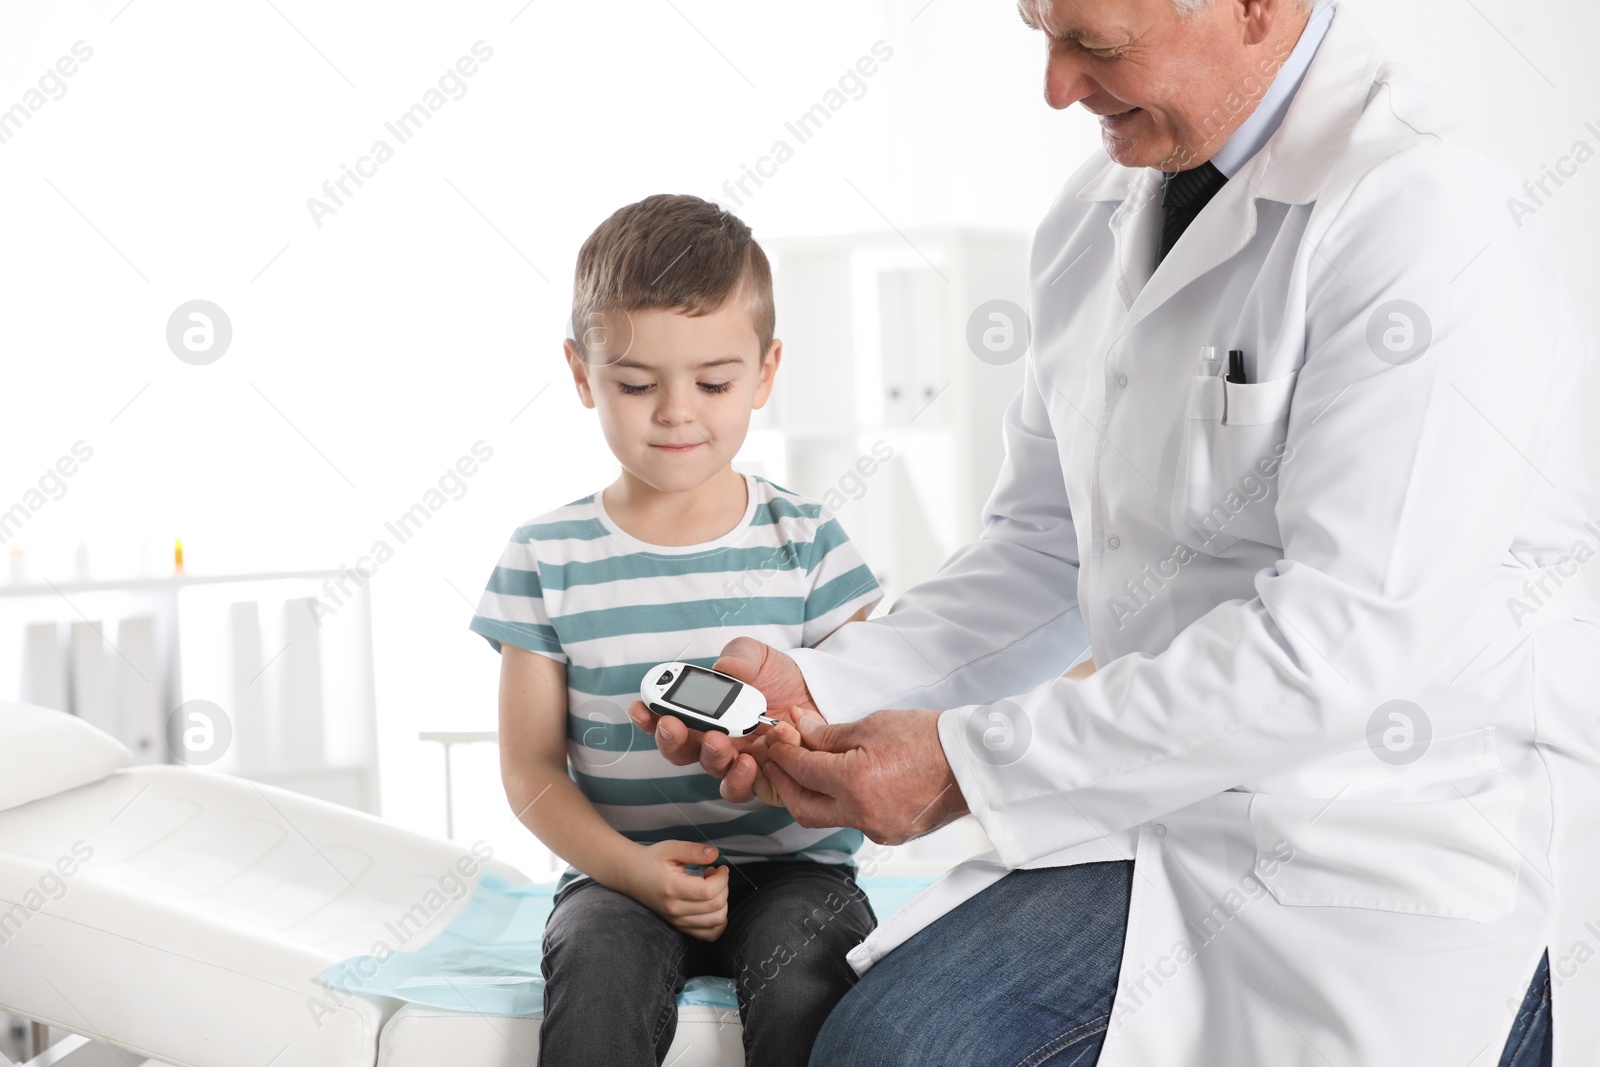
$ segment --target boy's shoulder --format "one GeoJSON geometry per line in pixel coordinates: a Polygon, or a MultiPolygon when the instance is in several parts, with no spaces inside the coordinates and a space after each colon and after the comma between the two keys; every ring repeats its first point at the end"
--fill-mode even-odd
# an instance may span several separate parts
{"type": "Polygon", "coordinates": [[[825,500],[821,501],[796,492],[762,477],[753,476],[760,496],[750,520],[751,534],[767,542],[799,547],[812,566],[823,556],[847,543],[850,539],[825,500]]]}
{"type": "Polygon", "coordinates": [[[607,536],[608,530],[600,519],[597,504],[597,491],[519,523],[511,535],[511,540],[524,545],[540,542],[578,540],[594,540],[607,536]]]}
{"type": "Polygon", "coordinates": [[[775,525],[784,519],[802,519],[824,521],[832,517],[821,502],[791,490],[760,475],[750,475],[758,490],[755,513],[751,521],[752,525],[775,525]]]}

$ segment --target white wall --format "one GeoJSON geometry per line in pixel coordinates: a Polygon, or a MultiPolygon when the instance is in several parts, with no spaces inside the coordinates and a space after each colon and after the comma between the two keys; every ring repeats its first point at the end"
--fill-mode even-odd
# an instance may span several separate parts
{"type": "MultiPolygon", "coordinates": [[[[739,208],[762,237],[946,225],[1028,230],[1097,135],[1083,113],[1053,114],[1040,101],[1042,43],[1019,23],[1010,0],[830,0],[799,6],[710,0],[476,4],[10,0],[0,7],[0,110],[14,104],[80,39],[94,54],[0,151],[0,362],[0,509],[9,508],[79,438],[95,455],[13,540],[38,574],[69,575],[74,545],[85,541],[103,577],[137,567],[141,540],[158,547],[181,534],[194,571],[351,564],[458,459],[481,439],[495,455],[377,575],[378,688],[388,817],[434,833],[443,828],[437,753],[415,742],[417,729],[493,727],[496,657],[464,627],[505,534],[521,519],[599,487],[614,470],[592,421],[564,382],[558,350],[573,257],[586,232],[615,207],[657,190],[726,198],[723,181],[736,178],[880,39],[894,52],[825,127],[739,208]],[[494,56],[319,229],[305,202],[363,154],[384,129],[480,39],[494,56]],[[164,343],[167,316],[193,297],[216,301],[233,321],[232,348],[210,367],[181,364],[164,343]]],[[[1600,29],[1593,4],[1346,0],[1378,34],[1484,123],[1493,150],[1513,173],[1534,177],[1600,120],[1595,65],[1582,51],[1600,29]]],[[[1541,214],[1584,304],[1596,288],[1599,166],[1585,167],[1541,214]]]]}

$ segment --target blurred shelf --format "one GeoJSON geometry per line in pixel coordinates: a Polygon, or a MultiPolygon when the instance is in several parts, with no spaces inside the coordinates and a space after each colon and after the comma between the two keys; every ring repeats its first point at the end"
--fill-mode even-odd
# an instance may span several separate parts
{"type": "Polygon", "coordinates": [[[263,582],[281,580],[309,580],[338,577],[346,572],[337,569],[209,575],[191,574],[110,580],[73,581],[54,583],[0,584],[0,597],[40,596],[79,592],[158,590],[171,590],[197,585],[263,582]]]}

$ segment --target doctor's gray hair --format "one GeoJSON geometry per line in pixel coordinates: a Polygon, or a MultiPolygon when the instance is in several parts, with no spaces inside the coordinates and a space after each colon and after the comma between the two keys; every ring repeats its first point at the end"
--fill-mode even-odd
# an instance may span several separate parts
{"type": "MultiPolygon", "coordinates": [[[[1173,5],[1179,13],[1180,17],[1187,18],[1209,8],[1214,0],[1172,0],[1173,5]]],[[[1310,12],[1318,0],[1294,0],[1303,11],[1310,12]]]]}

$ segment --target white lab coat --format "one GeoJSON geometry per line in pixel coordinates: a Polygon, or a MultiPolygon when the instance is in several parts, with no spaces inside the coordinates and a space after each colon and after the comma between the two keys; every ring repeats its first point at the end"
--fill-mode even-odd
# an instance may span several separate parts
{"type": "MultiPolygon", "coordinates": [[[[970,808],[994,845],[887,920],[851,957],[858,971],[1011,869],[1135,857],[1136,872],[1116,1006],[1100,1063],[1112,1067],[1494,1065],[1542,950],[1556,958],[1600,911],[1593,885],[1569,885],[1561,861],[1572,800],[1595,779],[1592,725],[1600,692],[1600,613],[1575,566],[1600,549],[1600,524],[1586,525],[1589,499],[1574,393],[1591,351],[1536,229],[1511,220],[1506,179],[1470,149],[1443,108],[1340,11],[1277,133],[1216,196],[1157,270],[1159,174],[1094,158],[1070,179],[1037,232],[1030,263],[1033,340],[1023,387],[1004,417],[1005,461],[980,536],[880,619],[847,627],[818,649],[794,653],[822,712],[836,722],[886,707],[941,707],[940,738],[970,808]],[[1246,385],[1196,371],[1203,344],[1245,351],[1246,385]],[[1394,700],[1381,719],[1393,745],[1421,758],[1392,763],[1366,740],[1373,712],[1394,700]],[[1100,670],[1083,682],[1058,677],[1088,646],[1100,670]]],[[[1592,1004],[1562,1010],[1570,982],[1557,990],[1558,1064],[1594,1063],[1592,1004]]]]}

